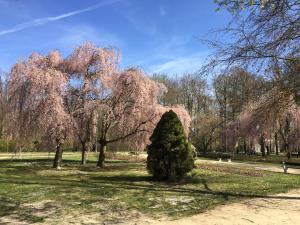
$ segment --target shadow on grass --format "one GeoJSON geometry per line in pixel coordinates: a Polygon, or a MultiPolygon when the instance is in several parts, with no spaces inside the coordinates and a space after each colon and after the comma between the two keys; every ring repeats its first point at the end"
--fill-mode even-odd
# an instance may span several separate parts
{"type": "Polygon", "coordinates": [[[34,205],[29,205],[20,207],[20,203],[18,202],[13,202],[13,201],[9,199],[4,197],[0,197],[0,224],[13,224],[13,221],[8,222],[2,221],[3,217],[8,216],[18,221],[27,222],[26,224],[29,223],[33,223],[42,222],[47,218],[48,218],[50,214],[54,214],[56,213],[58,208],[53,203],[49,202],[44,203],[43,205],[37,208],[34,207],[34,205]]]}
{"type": "MultiPolygon", "coordinates": [[[[141,163],[129,163],[126,161],[122,161],[110,160],[106,161],[106,166],[103,168],[97,168],[95,162],[89,162],[85,165],[81,165],[79,161],[73,160],[63,160],[62,171],[71,170],[75,169],[82,172],[103,172],[126,171],[138,171],[144,165],[141,163]]],[[[25,171],[29,172],[36,173],[41,170],[48,170],[59,171],[52,168],[52,160],[43,159],[39,159],[31,160],[27,159],[25,160],[0,160],[0,168],[4,168],[8,170],[7,173],[12,174],[24,173],[25,171]]]]}
{"type": "MultiPolygon", "coordinates": [[[[13,164],[10,160],[6,161],[0,160],[0,167],[11,169],[0,177],[0,182],[5,188],[9,185],[19,185],[26,188],[29,184],[36,188],[51,188],[52,192],[67,193],[77,192],[80,190],[86,190],[94,196],[113,196],[124,190],[130,190],[129,194],[143,198],[148,193],[154,193],[157,197],[165,193],[169,193],[182,196],[193,197],[198,197],[195,201],[207,198],[215,198],[227,200],[231,198],[254,198],[279,199],[300,200],[300,197],[290,196],[274,196],[259,194],[252,194],[234,191],[216,191],[209,187],[209,180],[199,177],[188,177],[184,184],[202,184],[202,186],[193,188],[181,186],[177,183],[156,182],[152,180],[150,176],[144,174],[136,173],[130,174],[131,170],[140,171],[144,171],[144,164],[140,163],[129,163],[121,161],[108,161],[107,166],[103,169],[98,169],[95,167],[83,166],[79,165],[77,161],[71,160],[67,162],[76,162],[76,165],[69,164],[61,171],[51,170],[49,160],[35,160],[33,164],[27,165],[13,164]],[[52,171],[55,173],[48,175],[40,175],[38,172],[42,170],[52,171]],[[69,173],[63,174],[64,171],[68,172],[77,171],[72,174],[69,173]],[[47,165],[40,165],[40,162],[45,162],[47,165]],[[87,172],[84,174],[76,173],[79,172],[87,172]],[[109,173],[112,171],[118,173],[109,173]]],[[[19,203],[11,202],[10,204],[9,199],[0,203],[0,211],[6,215],[15,213],[13,212],[19,209],[19,203]]],[[[34,215],[34,213],[30,211],[20,211],[19,216],[25,215],[30,214],[34,215]]],[[[28,220],[43,220],[43,218],[32,217],[28,216],[28,220]]],[[[55,200],[59,194],[55,193],[54,198],[55,200]]]]}
{"type": "Polygon", "coordinates": [[[88,180],[83,181],[79,180],[74,180],[60,179],[57,177],[47,177],[46,182],[39,178],[37,178],[30,180],[22,180],[11,178],[6,179],[0,178],[0,182],[9,184],[32,185],[42,185],[53,186],[69,188],[81,188],[94,189],[103,188],[116,189],[137,190],[157,192],[161,192],[161,191],[180,194],[185,195],[212,195],[221,197],[227,200],[229,197],[250,198],[256,198],[279,199],[285,199],[300,200],[300,197],[290,196],[276,196],[253,194],[228,192],[216,191],[209,189],[206,179],[201,179],[201,183],[203,184],[205,189],[196,189],[181,187],[176,187],[179,185],[160,182],[156,182],[152,180],[150,176],[141,176],[123,175],[118,176],[106,176],[92,177],[88,180]],[[145,184],[139,184],[139,182],[145,182],[145,184]]]}

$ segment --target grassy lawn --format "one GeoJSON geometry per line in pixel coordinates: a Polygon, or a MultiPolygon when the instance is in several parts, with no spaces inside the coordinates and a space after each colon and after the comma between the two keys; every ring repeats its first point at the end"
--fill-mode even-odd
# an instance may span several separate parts
{"type": "Polygon", "coordinates": [[[202,164],[189,175],[185,182],[178,184],[169,184],[158,182],[153,182],[147,173],[143,160],[130,161],[122,160],[107,160],[105,169],[97,169],[95,165],[96,157],[90,154],[89,163],[85,166],[79,165],[80,155],[73,154],[64,156],[64,167],[60,171],[51,169],[52,160],[47,158],[28,159],[18,160],[4,159],[0,160],[0,218],[4,217],[19,221],[30,223],[51,221],[51,224],[58,224],[62,221],[98,221],[112,223],[133,219],[143,215],[151,217],[163,217],[167,216],[174,218],[196,214],[228,202],[251,197],[257,197],[286,191],[293,188],[300,188],[300,182],[299,175],[295,175],[257,171],[247,168],[235,168],[231,166],[202,164]]]}

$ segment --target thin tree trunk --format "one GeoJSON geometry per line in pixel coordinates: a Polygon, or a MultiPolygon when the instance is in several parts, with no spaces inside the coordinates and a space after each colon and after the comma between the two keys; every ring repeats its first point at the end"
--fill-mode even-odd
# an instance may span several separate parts
{"type": "Polygon", "coordinates": [[[262,142],[261,147],[262,156],[265,157],[266,153],[265,155],[265,149],[264,142],[262,142]]]}
{"type": "Polygon", "coordinates": [[[279,155],[279,151],[278,140],[278,135],[276,131],[275,136],[275,145],[276,155],[278,156],[279,155]]]}
{"type": "Polygon", "coordinates": [[[98,160],[97,167],[103,168],[104,166],[105,156],[106,148],[106,144],[101,144],[100,142],[100,147],[99,156],[98,160]]]}
{"type": "Polygon", "coordinates": [[[264,135],[261,135],[260,140],[261,149],[262,157],[265,157],[266,156],[265,149],[265,139],[264,135]]]}
{"type": "Polygon", "coordinates": [[[208,142],[207,144],[204,138],[203,143],[203,155],[205,156],[207,152],[208,148],[208,142]]]}
{"type": "Polygon", "coordinates": [[[289,147],[289,143],[285,143],[285,147],[287,154],[288,159],[291,159],[291,152],[289,147]]]}
{"type": "Polygon", "coordinates": [[[87,156],[87,151],[85,143],[82,143],[82,155],[81,164],[84,165],[86,164],[87,156]]]}
{"type": "Polygon", "coordinates": [[[267,154],[269,157],[270,153],[270,148],[267,144],[266,146],[267,154]]]}
{"type": "Polygon", "coordinates": [[[53,168],[55,168],[60,169],[61,167],[62,161],[62,157],[63,151],[61,145],[61,144],[57,139],[56,143],[57,142],[56,148],[56,152],[53,164],[53,168]]]}

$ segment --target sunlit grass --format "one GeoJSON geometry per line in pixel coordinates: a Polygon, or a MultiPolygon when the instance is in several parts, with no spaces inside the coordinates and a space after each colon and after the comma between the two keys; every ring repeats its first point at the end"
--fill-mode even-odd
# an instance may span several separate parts
{"type": "Polygon", "coordinates": [[[84,215],[95,217],[102,221],[117,221],[135,218],[142,214],[152,217],[170,216],[175,218],[199,213],[230,201],[251,197],[259,196],[286,191],[290,189],[300,187],[300,181],[299,176],[259,171],[258,173],[248,168],[220,167],[206,165],[192,171],[184,182],[169,184],[161,182],[153,182],[145,169],[145,163],[141,161],[133,162],[126,162],[124,157],[120,160],[108,160],[104,169],[96,169],[96,155],[90,154],[89,163],[84,166],[79,165],[80,155],[64,155],[64,165],[62,170],[55,170],[51,168],[52,160],[46,158],[14,160],[9,159],[0,161],[0,217],[13,215],[22,221],[32,222],[42,222],[48,218],[58,222],[66,216],[75,219],[80,216],[84,215]]]}

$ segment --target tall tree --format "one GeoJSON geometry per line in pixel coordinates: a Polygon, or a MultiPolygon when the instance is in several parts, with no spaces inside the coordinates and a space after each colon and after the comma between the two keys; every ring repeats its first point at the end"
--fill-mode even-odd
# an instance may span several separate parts
{"type": "Polygon", "coordinates": [[[283,62],[287,62],[299,55],[300,29],[300,0],[253,0],[249,1],[239,0],[215,0],[220,9],[224,8],[233,14],[233,19],[229,26],[223,30],[222,35],[226,34],[234,35],[235,38],[228,39],[229,42],[214,41],[210,43],[215,47],[218,53],[214,61],[210,61],[215,65],[222,63],[225,66],[237,64],[241,66],[250,65],[257,68],[267,66],[275,59],[283,62]]]}
{"type": "Polygon", "coordinates": [[[292,91],[294,98],[289,98],[289,101],[299,104],[299,79],[299,71],[295,77],[294,72],[286,74],[288,76],[278,76],[278,74],[273,72],[274,63],[279,70],[283,70],[291,64],[297,63],[300,53],[300,0],[251,0],[247,1],[241,0],[216,0],[217,10],[226,9],[233,15],[232,20],[226,28],[216,31],[220,35],[217,39],[206,41],[215,51],[211,56],[208,64],[202,68],[204,72],[219,70],[227,70],[233,67],[249,68],[253,71],[259,71],[262,75],[267,77],[278,90],[285,91],[288,96],[292,91]]]}
{"type": "MultiPolygon", "coordinates": [[[[98,163],[98,167],[102,167],[105,159],[105,152],[107,144],[130,138],[134,138],[136,136],[140,136],[139,144],[138,148],[143,148],[148,141],[149,136],[153,129],[162,110],[166,110],[168,109],[160,105],[159,106],[158,98],[165,90],[165,86],[148,78],[140,69],[132,68],[117,74],[114,85],[111,88],[106,98],[97,109],[98,117],[98,141],[100,145],[100,151],[98,163]],[[141,135],[145,138],[140,138],[141,135]]],[[[182,107],[178,107],[184,111],[185,111],[182,107]]],[[[186,123],[189,123],[188,119],[186,123]]]]}
{"type": "MultiPolygon", "coordinates": [[[[28,59],[15,64],[11,72],[11,77],[9,85],[9,92],[10,110],[13,116],[11,128],[19,140],[34,137],[37,132],[56,142],[56,154],[53,167],[60,167],[62,158],[62,145],[68,136],[75,136],[80,142],[82,146],[82,163],[85,163],[87,147],[93,139],[97,138],[100,148],[98,166],[103,167],[105,158],[105,149],[108,144],[131,138],[140,137],[137,147],[141,148],[147,144],[150,135],[160,115],[170,108],[159,104],[158,100],[166,90],[164,85],[147,77],[142,70],[135,68],[123,70],[119,69],[119,54],[113,49],[100,48],[91,43],[86,43],[77,47],[69,57],[63,60],[57,51],[51,52],[46,56],[32,54],[28,59]]],[[[190,118],[186,110],[181,106],[173,106],[178,113],[188,134],[190,118]]]]}
{"type": "Polygon", "coordinates": [[[220,117],[214,112],[209,112],[211,113],[206,113],[198,114],[193,120],[193,121],[190,134],[190,139],[198,150],[203,152],[203,155],[207,153],[209,149],[212,150],[213,144],[215,142],[216,142],[220,134],[221,129],[221,124],[222,122],[220,117]]]}
{"type": "Polygon", "coordinates": [[[71,55],[64,60],[63,69],[68,76],[68,92],[65,101],[68,112],[72,119],[73,119],[74,133],[81,145],[82,155],[82,164],[85,164],[86,160],[86,154],[88,149],[96,138],[96,109],[101,106],[107,97],[107,92],[109,92],[111,85],[114,81],[115,76],[118,72],[119,54],[115,49],[109,49],[97,47],[93,43],[87,42],[75,48],[71,55]]]}
{"type": "Polygon", "coordinates": [[[214,90],[215,94],[217,107],[221,121],[221,126],[223,130],[221,138],[222,149],[228,150],[228,140],[230,133],[230,131],[227,135],[227,126],[231,123],[235,121],[248,103],[256,101],[269,89],[267,81],[260,77],[254,74],[248,72],[241,68],[233,68],[226,73],[218,75],[214,80],[213,85],[214,90]]]}
{"type": "Polygon", "coordinates": [[[62,59],[58,51],[54,51],[45,56],[34,53],[27,59],[17,63],[13,67],[11,71],[11,76],[8,89],[11,130],[15,137],[20,140],[27,140],[28,137],[32,137],[37,130],[41,131],[44,136],[56,143],[56,149],[55,158],[52,166],[58,169],[61,165],[62,159],[62,145],[71,131],[69,128],[70,123],[70,119],[69,115],[66,111],[64,104],[64,97],[67,84],[67,75],[60,70],[62,59]]]}
{"type": "Polygon", "coordinates": [[[278,152],[278,142],[279,136],[283,143],[284,149],[287,153],[287,155],[290,159],[291,148],[297,149],[299,145],[300,135],[299,131],[300,129],[300,122],[299,124],[300,116],[300,108],[295,104],[287,105],[285,101],[282,101],[281,92],[276,89],[273,89],[260,98],[258,101],[252,103],[245,107],[239,118],[238,122],[236,124],[236,128],[238,129],[237,136],[245,136],[257,141],[261,146],[262,151],[263,155],[266,145],[266,138],[270,137],[275,136],[275,145],[278,152]]]}

